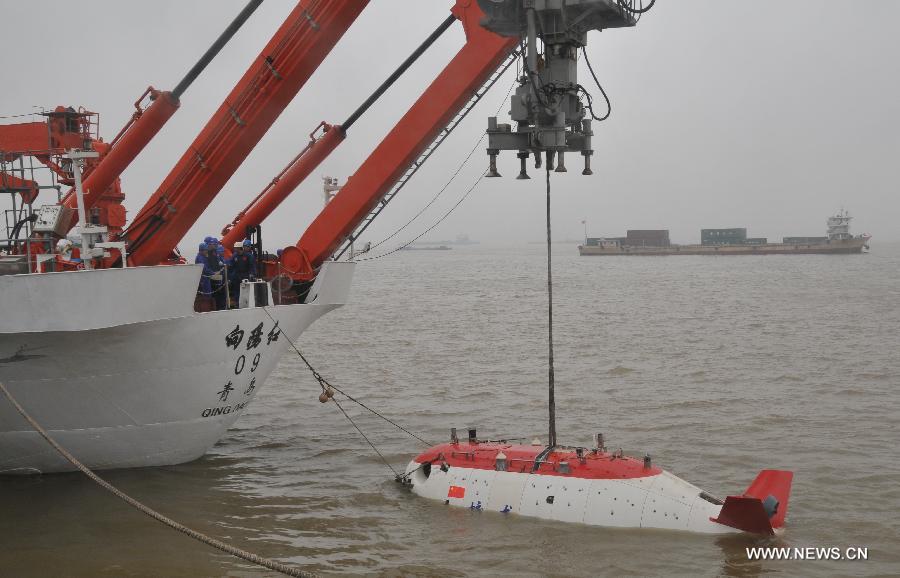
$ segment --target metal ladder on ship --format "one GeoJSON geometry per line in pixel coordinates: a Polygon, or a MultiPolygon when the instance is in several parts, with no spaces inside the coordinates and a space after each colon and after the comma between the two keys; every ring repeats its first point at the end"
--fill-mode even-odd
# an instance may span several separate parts
{"type": "Polygon", "coordinates": [[[488,79],[473,95],[466,104],[448,124],[443,128],[435,139],[408,168],[403,175],[376,205],[374,209],[368,214],[356,230],[348,237],[340,251],[333,257],[337,261],[355,242],[395,196],[401,191],[413,176],[493,86],[512,64],[516,62],[522,53],[517,49],[512,51],[506,59],[488,79]]]}

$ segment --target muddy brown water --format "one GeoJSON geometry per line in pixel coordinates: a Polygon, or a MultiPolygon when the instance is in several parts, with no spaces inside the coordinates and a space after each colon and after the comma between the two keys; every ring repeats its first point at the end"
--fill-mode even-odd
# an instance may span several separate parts
{"type": "MultiPolygon", "coordinates": [[[[635,455],[651,454],[655,463],[717,495],[741,492],[762,467],[796,471],[786,533],[775,539],[588,527],[458,509],[416,498],[400,487],[334,406],[317,403],[318,387],[293,353],[287,355],[235,428],[201,460],[178,466],[103,473],[112,483],[175,519],[238,546],[326,575],[431,576],[870,576],[900,573],[900,245],[874,242],[870,255],[802,256],[580,258],[573,245],[555,245],[555,329],[559,440],[587,445],[595,432],[604,432],[610,446],[635,455]],[[868,548],[868,561],[749,561],[745,547],[771,545],[868,548]]],[[[440,252],[414,251],[358,266],[350,305],[321,319],[299,342],[312,362],[335,383],[430,440],[443,441],[450,427],[476,426],[484,437],[545,437],[546,323],[543,246],[468,246],[440,252]]],[[[205,547],[137,513],[77,474],[0,479],[0,576],[267,576],[272,574],[205,547]]],[[[398,470],[421,446],[348,402],[345,406],[398,470]]]]}

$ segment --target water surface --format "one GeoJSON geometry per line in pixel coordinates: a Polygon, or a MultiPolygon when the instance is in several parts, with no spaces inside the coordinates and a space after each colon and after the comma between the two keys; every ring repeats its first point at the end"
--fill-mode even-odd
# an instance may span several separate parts
{"type": "MultiPolygon", "coordinates": [[[[556,374],[560,442],[587,445],[596,431],[605,433],[609,446],[636,455],[651,454],[655,463],[718,495],[741,492],[761,468],[782,468],[796,471],[785,536],[777,539],[596,528],[457,509],[416,498],[401,486],[335,407],[317,402],[318,386],[294,354],[287,354],[247,412],[206,458],[180,466],[104,473],[111,482],[173,518],[238,546],[327,575],[436,576],[615,576],[900,575],[900,358],[900,246],[874,243],[870,255],[580,258],[572,245],[554,246],[556,374]],[[768,544],[799,546],[868,546],[868,562],[750,562],[744,547],[768,544]]],[[[358,266],[350,305],[319,320],[299,341],[305,353],[328,379],[431,441],[444,441],[451,427],[477,426],[482,437],[546,437],[546,306],[544,249],[540,244],[514,247],[469,246],[447,251],[404,252],[358,266]]],[[[266,576],[271,574],[201,545],[137,513],[77,473],[0,480],[0,576],[266,576]]],[[[343,404],[398,470],[421,448],[414,440],[348,402],[343,404]]]]}

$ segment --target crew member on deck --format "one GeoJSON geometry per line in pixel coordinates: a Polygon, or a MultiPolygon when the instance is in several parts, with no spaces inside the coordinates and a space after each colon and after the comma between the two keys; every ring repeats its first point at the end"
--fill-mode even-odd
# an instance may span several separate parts
{"type": "Polygon", "coordinates": [[[211,295],[215,303],[215,309],[220,310],[225,308],[224,303],[224,296],[219,294],[224,293],[222,277],[224,263],[220,259],[218,252],[219,245],[217,240],[213,237],[208,237],[204,240],[208,248],[207,253],[207,257],[209,268],[212,272],[210,276],[211,288],[211,295]]]}
{"type": "Polygon", "coordinates": [[[203,267],[195,301],[195,311],[200,312],[206,312],[214,310],[215,303],[211,295],[212,290],[211,279],[213,272],[209,265],[208,248],[207,243],[200,243],[198,249],[198,253],[195,259],[195,264],[202,264],[203,267]]]}
{"type": "Polygon", "coordinates": [[[212,277],[212,286],[217,310],[223,310],[228,308],[226,290],[226,286],[228,282],[225,268],[226,262],[224,248],[219,242],[215,246],[215,254],[216,262],[215,273],[212,277]]]}
{"type": "Polygon", "coordinates": [[[243,247],[243,252],[253,261],[254,265],[255,270],[256,259],[256,255],[254,249],[253,243],[248,239],[244,239],[242,243],[243,247]]]}
{"type": "Polygon", "coordinates": [[[229,273],[232,298],[236,302],[239,298],[241,281],[246,279],[250,280],[255,279],[256,273],[255,260],[244,251],[244,245],[241,243],[235,243],[234,248],[233,255],[229,264],[229,273]]]}

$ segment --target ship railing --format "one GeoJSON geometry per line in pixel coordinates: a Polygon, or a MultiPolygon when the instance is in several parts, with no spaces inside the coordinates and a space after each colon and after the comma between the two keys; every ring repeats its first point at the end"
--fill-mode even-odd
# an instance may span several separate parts
{"type": "Polygon", "coordinates": [[[0,202],[7,206],[3,211],[6,237],[0,237],[0,263],[0,274],[14,274],[53,271],[55,257],[51,256],[54,240],[49,238],[33,238],[34,205],[58,204],[62,196],[62,188],[56,172],[39,160],[37,156],[51,157],[60,151],[0,151],[0,202]],[[35,187],[23,187],[21,183],[36,183],[35,187]]]}

